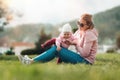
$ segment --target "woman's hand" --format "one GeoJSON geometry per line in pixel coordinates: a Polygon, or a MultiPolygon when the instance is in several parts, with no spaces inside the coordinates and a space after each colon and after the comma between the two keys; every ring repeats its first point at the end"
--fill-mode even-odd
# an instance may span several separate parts
{"type": "Polygon", "coordinates": [[[71,45],[76,45],[76,42],[70,40],[66,40],[66,44],[71,45]]]}

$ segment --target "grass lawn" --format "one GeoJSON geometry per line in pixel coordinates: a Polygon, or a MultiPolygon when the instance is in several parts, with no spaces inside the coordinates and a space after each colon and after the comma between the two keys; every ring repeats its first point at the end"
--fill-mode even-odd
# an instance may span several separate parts
{"type": "Polygon", "coordinates": [[[120,54],[115,54],[115,53],[113,54],[97,54],[97,56],[96,61],[94,65],[78,64],[67,64],[63,63],[58,65],[56,64],[56,60],[50,61],[52,62],[44,63],[36,63],[29,65],[24,65],[19,62],[16,56],[12,56],[0,55],[0,80],[120,80],[120,54]]]}

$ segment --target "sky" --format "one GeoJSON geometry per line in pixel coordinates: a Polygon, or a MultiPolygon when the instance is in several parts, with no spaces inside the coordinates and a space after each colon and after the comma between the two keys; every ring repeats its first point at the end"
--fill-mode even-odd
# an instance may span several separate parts
{"type": "Polygon", "coordinates": [[[67,21],[73,20],[78,18],[82,15],[80,14],[86,13],[95,14],[100,12],[103,11],[110,9],[119,5],[120,5],[120,0],[10,0],[8,6],[9,4],[10,9],[15,13],[14,18],[12,22],[12,24],[30,23],[45,23],[56,24],[67,21]],[[20,15],[22,16],[17,16],[15,15],[20,15]]]}

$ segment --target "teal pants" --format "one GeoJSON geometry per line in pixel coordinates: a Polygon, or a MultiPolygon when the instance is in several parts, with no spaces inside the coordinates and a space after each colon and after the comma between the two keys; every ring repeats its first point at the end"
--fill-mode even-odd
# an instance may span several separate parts
{"type": "Polygon", "coordinates": [[[50,61],[56,57],[59,57],[62,61],[62,62],[75,64],[78,63],[83,63],[90,64],[90,63],[78,54],[69,50],[65,48],[61,48],[61,50],[59,51],[56,50],[56,46],[51,47],[49,50],[48,50],[39,55],[32,59],[36,62],[38,61],[42,62],[46,62],[50,61]]]}

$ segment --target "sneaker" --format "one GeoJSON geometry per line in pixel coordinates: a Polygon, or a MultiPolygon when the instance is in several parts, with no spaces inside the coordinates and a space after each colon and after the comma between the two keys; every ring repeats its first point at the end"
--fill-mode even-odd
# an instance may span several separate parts
{"type": "Polygon", "coordinates": [[[32,59],[30,58],[26,55],[24,57],[24,63],[26,64],[30,64],[32,59]]]}
{"type": "Polygon", "coordinates": [[[30,60],[31,58],[28,57],[28,55],[26,55],[23,57],[30,60]]]}
{"type": "Polygon", "coordinates": [[[22,64],[30,64],[31,63],[31,59],[26,55],[23,57],[22,55],[18,55],[18,58],[22,64]]]}

